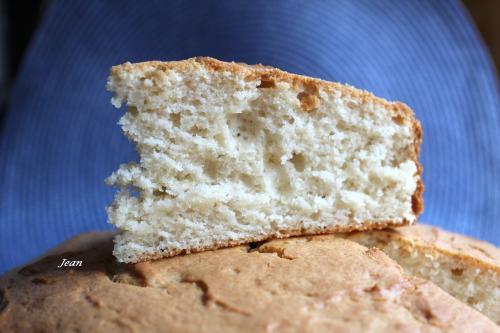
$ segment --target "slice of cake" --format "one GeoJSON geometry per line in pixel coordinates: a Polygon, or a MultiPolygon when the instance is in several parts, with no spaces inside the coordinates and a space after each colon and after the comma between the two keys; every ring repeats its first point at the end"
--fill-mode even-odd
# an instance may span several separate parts
{"type": "Polygon", "coordinates": [[[222,62],[209,58],[195,58],[176,62],[151,62],[119,65],[112,68],[107,88],[115,93],[111,103],[117,107],[127,104],[128,110],[119,122],[128,137],[136,146],[141,161],[122,166],[106,181],[121,188],[108,211],[109,221],[122,232],[116,238],[115,254],[120,261],[133,262],[249,242],[298,235],[368,229],[409,224],[415,221],[422,209],[421,168],[417,160],[421,141],[421,128],[408,107],[400,102],[392,103],[351,87],[287,73],[274,68],[222,62]]]}
{"type": "Polygon", "coordinates": [[[475,308],[500,325],[500,249],[488,243],[480,241],[461,235],[444,231],[436,228],[420,224],[415,226],[378,231],[347,234],[348,239],[356,241],[366,246],[374,246],[382,250],[401,265],[408,274],[418,276],[430,280],[452,295],[475,308]]]}

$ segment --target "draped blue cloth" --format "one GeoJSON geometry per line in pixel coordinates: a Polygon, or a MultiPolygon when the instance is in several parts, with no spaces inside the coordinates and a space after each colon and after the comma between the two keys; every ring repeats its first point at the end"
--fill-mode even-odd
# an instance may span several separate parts
{"type": "Polygon", "coordinates": [[[0,134],[0,273],[37,255],[67,238],[83,231],[109,229],[104,207],[111,202],[115,190],[104,185],[103,180],[120,164],[136,158],[133,148],[116,124],[124,110],[116,110],[109,103],[111,95],[104,89],[109,67],[126,61],[175,60],[201,55],[211,56],[223,60],[272,65],[288,71],[350,84],[371,91],[384,98],[403,101],[412,107],[424,128],[424,140],[421,159],[424,167],[425,212],[420,220],[500,244],[500,128],[498,82],[490,59],[469,17],[458,0],[426,0],[248,1],[182,0],[165,1],[77,0],[55,2],[46,13],[25,57],[10,98],[7,112],[0,134]]]}

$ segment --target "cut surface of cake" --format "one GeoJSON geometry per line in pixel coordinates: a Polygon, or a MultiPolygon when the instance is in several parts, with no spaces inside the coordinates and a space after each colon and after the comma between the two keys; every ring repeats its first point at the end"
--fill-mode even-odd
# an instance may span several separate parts
{"type": "Polygon", "coordinates": [[[416,276],[430,280],[453,296],[481,312],[500,325],[500,249],[491,244],[454,233],[445,231],[428,225],[419,224],[417,225],[385,230],[351,233],[345,237],[366,246],[379,248],[401,265],[407,274],[416,276]]]}
{"type": "Polygon", "coordinates": [[[122,165],[106,181],[121,188],[108,210],[109,221],[121,231],[115,240],[115,254],[120,261],[133,262],[286,236],[369,229],[413,223],[423,208],[421,174],[418,157],[421,140],[421,129],[411,110],[403,103],[386,101],[367,92],[339,84],[287,73],[275,68],[223,62],[209,58],[194,58],[183,61],[165,62],[126,63],[112,68],[107,88],[115,94],[111,102],[117,107],[127,104],[128,110],[119,122],[128,138],[135,144],[140,161],[122,165]]]}

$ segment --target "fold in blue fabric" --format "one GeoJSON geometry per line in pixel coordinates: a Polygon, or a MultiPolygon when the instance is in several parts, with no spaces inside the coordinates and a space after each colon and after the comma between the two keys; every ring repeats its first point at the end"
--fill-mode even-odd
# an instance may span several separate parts
{"type": "Polygon", "coordinates": [[[467,14],[458,1],[411,0],[265,1],[241,1],[195,0],[164,1],[78,0],[74,1],[56,1],[47,12],[30,46],[15,84],[0,137],[0,273],[30,259],[67,238],[83,231],[109,229],[104,207],[111,202],[115,190],[104,185],[103,180],[120,164],[136,158],[133,148],[116,124],[124,110],[116,110],[109,103],[111,95],[104,89],[109,67],[126,61],[175,60],[201,55],[211,56],[224,60],[271,65],[289,71],[353,85],[390,100],[401,100],[411,106],[422,123],[424,131],[422,154],[425,188],[425,212],[420,220],[448,229],[500,244],[500,128],[498,84],[491,61],[467,14]]]}

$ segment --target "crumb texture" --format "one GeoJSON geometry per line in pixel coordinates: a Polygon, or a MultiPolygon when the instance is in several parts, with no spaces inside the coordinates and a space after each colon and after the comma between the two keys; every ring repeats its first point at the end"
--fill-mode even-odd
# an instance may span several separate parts
{"type": "Polygon", "coordinates": [[[112,68],[108,88],[114,92],[113,104],[118,107],[126,103],[129,109],[119,122],[128,138],[136,145],[140,160],[122,166],[108,178],[108,183],[121,189],[108,209],[109,221],[121,230],[115,253],[121,261],[131,262],[160,253],[169,254],[298,233],[302,230],[346,230],[359,229],[371,223],[379,225],[412,223],[418,214],[412,201],[421,200],[419,190],[420,172],[417,160],[420,130],[409,109],[400,103],[389,103],[353,88],[292,75],[273,69],[224,63],[213,60],[191,59],[175,63],[156,63],[126,64],[112,68]]]}
{"type": "Polygon", "coordinates": [[[0,316],[1,332],[93,332],[97,331],[154,332],[300,332],[498,332],[499,328],[486,317],[447,294],[430,282],[415,278],[404,276],[400,267],[380,250],[367,248],[350,241],[330,235],[286,239],[162,259],[134,264],[119,264],[113,256],[111,236],[88,235],[85,243],[83,235],[74,244],[67,243],[64,252],[59,252],[9,274],[0,280],[0,294],[6,305],[0,316]],[[56,269],[62,258],[69,256],[87,263],[81,269],[56,269]]]}
{"type": "Polygon", "coordinates": [[[394,230],[368,232],[350,234],[348,238],[366,246],[374,246],[381,249],[390,257],[400,264],[407,274],[416,276],[430,280],[453,296],[481,312],[500,325],[500,249],[490,244],[421,224],[415,226],[398,228],[394,230]]]}

